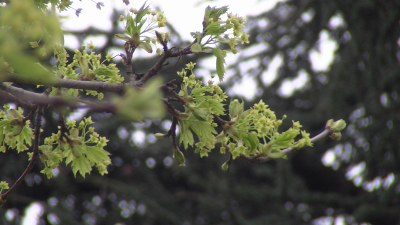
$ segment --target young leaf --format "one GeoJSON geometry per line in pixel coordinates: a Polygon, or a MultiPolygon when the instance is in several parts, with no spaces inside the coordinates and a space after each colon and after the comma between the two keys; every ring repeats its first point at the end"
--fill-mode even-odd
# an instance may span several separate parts
{"type": "Polygon", "coordinates": [[[189,123],[185,121],[187,120],[179,120],[179,125],[181,132],[180,131],[179,142],[179,143],[184,145],[183,146],[186,150],[189,146],[193,146],[194,142],[194,140],[192,132],[189,128],[188,124],[189,123]]]}
{"type": "Polygon", "coordinates": [[[4,190],[5,190],[9,189],[9,186],[7,182],[5,181],[0,181],[0,193],[4,190]]]}
{"type": "Polygon", "coordinates": [[[202,45],[199,43],[195,43],[191,45],[190,49],[193,53],[197,53],[202,52],[202,45]]]}
{"type": "Polygon", "coordinates": [[[71,164],[71,167],[74,175],[76,178],[76,174],[79,172],[82,177],[85,178],[86,174],[88,174],[91,172],[92,168],[90,162],[87,158],[83,156],[75,157],[71,164]]]}
{"type": "Polygon", "coordinates": [[[213,53],[216,58],[216,71],[220,81],[222,81],[225,73],[225,69],[224,65],[225,63],[226,51],[218,48],[214,48],[213,51],[213,53]]]}
{"type": "Polygon", "coordinates": [[[149,53],[153,53],[151,52],[153,51],[151,45],[149,43],[145,42],[140,42],[139,47],[142,48],[149,53]]]}
{"type": "Polygon", "coordinates": [[[255,150],[259,144],[259,140],[256,134],[254,133],[247,133],[243,135],[243,141],[244,143],[249,149],[251,151],[255,150]]]}
{"type": "Polygon", "coordinates": [[[162,81],[159,79],[153,79],[147,84],[146,88],[142,90],[138,90],[133,88],[128,88],[126,91],[125,96],[119,97],[114,98],[113,103],[116,105],[118,114],[121,118],[135,121],[144,119],[145,118],[159,118],[164,115],[165,109],[162,99],[162,94],[159,88],[162,81]]]}
{"type": "Polygon", "coordinates": [[[115,38],[116,37],[125,41],[129,41],[130,39],[130,37],[128,35],[124,34],[115,34],[115,38]]]}
{"type": "Polygon", "coordinates": [[[243,113],[244,109],[244,104],[243,102],[239,102],[239,100],[235,99],[231,101],[229,105],[229,114],[230,118],[235,118],[239,116],[243,113]]]}
{"type": "Polygon", "coordinates": [[[173,153],[173,157],[176,162],[177,162],[179,166],[185,166],[185,158],[183,153],[178,149],[174,149],[173,153]]]}
{"type": "Polygon", "coordinates": [[[209,23],[206,28],[206,34],[209,35],[220,35],[227,30],[226,29],[221,23],[221,22],[218,21],[214,21],[210,23],[209,23]]]}

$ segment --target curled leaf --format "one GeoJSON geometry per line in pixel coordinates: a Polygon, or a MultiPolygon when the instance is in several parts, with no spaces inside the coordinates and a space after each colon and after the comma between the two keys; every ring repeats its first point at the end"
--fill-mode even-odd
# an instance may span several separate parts
{"type": "Polygon", "coordinates": [[[142,48],[149,53],[152,53],[153,49],[152,51],[152,47],[149,43],[145,42],[141,42],[139,45],[140,48],[142,48]]]}
{"type": "Polygon", "coordinates": [[[216,71],[220,81],[222,81],[225,73],[225,66],[224,68],[226,54],[227,54],[225,50],[222,50],[218,48],[214,48],[213,51],[213,53],[216,58],[216,71]]]}
{"type": "Polygon", "coordinates": [[[184,155],[179,149],[175,148],[173,153],[173,157],[176,162],[177,162],[179,166],[185,166],[185,159],[184,155]]]}

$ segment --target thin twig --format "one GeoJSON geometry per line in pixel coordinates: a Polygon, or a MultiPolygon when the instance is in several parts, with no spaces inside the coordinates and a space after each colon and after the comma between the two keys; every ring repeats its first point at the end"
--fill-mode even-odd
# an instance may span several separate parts
{"type": "Polygon", "coordinates": [[[138,80],[137,84],[138,86],[142,86],[151,78],[159,72],[162,68],[164,64],[164,63],[170,56],[170,55],[166,53],[169,51],[165,52],[164,53],[150,69],[142,76],[140,80],[138,80]]]}
{"type": "Polygon", "coordinates": [[[171,137],[172,141],[172,143],[175,149],[180,150],[179,147],[179,145],[177,141],[176,132],[176,128],[178,121],[176,117],[173,117],[173,119],[170,130],[168,131],[168,135],[171,137]]]}
{"type": "Polygon", "coordinates": [[[178,57],[191,54],[193,52],[190,50],[190,46],[187,47],[181,50],[177,51],[174,52],[173,49],[164,49],[164,53],[163,54],[156,62],[142,77],[137,83],[136,85],[140,87],[144,85],[147,81],[158,73],[162,68],[165,64],[165,61],[169,58],[178,57]]]}
{"type": "Polygon", "coordinates": [[[163,99],[164,103],[167,107],[167,109],[173,118],[178,118],[180,116],[181,112],[171,105],[171,104],[168,99],[163,99]]]}

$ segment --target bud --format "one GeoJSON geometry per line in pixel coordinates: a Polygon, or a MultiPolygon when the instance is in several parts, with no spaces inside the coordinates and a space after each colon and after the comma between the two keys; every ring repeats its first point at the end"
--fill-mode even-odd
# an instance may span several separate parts
{"type": "Polygon", "coordinates": [[[333,132],[328,136],[335,141],[339,141],[340,140],[342,135],[341,134],[340,132],[333,132]]]}
{"type": "Polygon", "coordinates": [[[154,134],[157,139],[161,139],[167,136],[166,134],[160,133],[156,133],[154,134]]]}
{"type": "Polygon", "coordinates": [[[221,166],[221,169],[224,171],[228,171],[230,162],[230,160],[225,161],[221,166]]]}
{"type": "Polygon", "coordinates": [[[229,109],[229,114],[231,118],[234,118],[239,116],[243,113],[244,109],[244,104],[243,102],[239,102],[239,100],[235,99],[234,100],[230,102],[229,109]]]}
{"type": "Polygon", "coordinates": [[[342,119],[339,120],[333,123],[333,126],[331,127],[334,132],[339,132],[343,130],[346,126],[346,122],[342,119]]]}
{"type": "Polygon", "coordinates": [[[326,124],[326,128],[327,128],[331,130],[333,125],[334,121],[333,119],[329,119],[326,124]]]}
{"type": "Polygon", "coordinates": [[[173,157],[174,159],[178,164],[180,166],[185,166],[185,159],[184,154],[178,149],[176,147],[173,153],[173,157]]]}

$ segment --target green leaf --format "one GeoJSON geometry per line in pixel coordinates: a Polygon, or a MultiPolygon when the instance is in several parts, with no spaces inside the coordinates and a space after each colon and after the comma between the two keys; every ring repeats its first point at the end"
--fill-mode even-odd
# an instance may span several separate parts
{"type": "Polygon", "coordinates": [[[254,133],[247,133],[242,135],[244,144],[248,147],[250,151],[251,151],[255,150],[258,146],[259,144],[259,140],[256,134],[254,133]]]}
{"type": "Polygon", "coordinates": [[[269,152],[267,153],[268,157],[277,159],[281,158],[279,159],[285,159],[288,157],[280,150],[271,148],[269,152]]]}
{"type": "Polygon", "coordinates": [[[207,27],[206,28],[206,34],[209,35],[219,35],[226,31],[226,28],[221,24],[222,23],[218,21],[214,21],[210,23],[209,23],[207,27]]]}
{"type": "Polygon", "coordinates": [[[220,100],[215,98],[212,96],[209,97],[211,98],[208,98],[205,104],[210,110],[213,114],[218,115],[223,115],[225,112],[224,105],[220,100]]]}
{"type": "Polygon", "coordinates": [[[140,43],[138,47],[142,48],[149,53],[152,53],[153,49],[152,51],[152,47],[150,43],[144,42],[140,42],[140,43]]]}
{"type": "Polygon", "coordinates": [[[162,82],[160,79],[152,79],[143,90],[140,90],[132,88],[128,88],[125,94],[122,98],[120,97],[116,97],[112,100],[115,105],[117,109],[117,113],[121,118],[135,121],[139,120],[143,120],[145,118],[152,118],[150,119],[160,118],[164,115],[165,109],[164,104],[162,100],[163,96],[159,88],[162,82]]]}
{"type": "Polygon", "coordinates": [[[193,104],[190,104],[186,107],[192,112],[194,117],[199,120],[202,121],[207,121],[207,117],[208,113],[205,109],[197,107],[193,104]]]}
{"type": "Polygon", "coordinates": [[[176,162],[177,162],[179,166],[185,166],[185,158],[183,153],[178,149],[174,149],[173,153],[173,157],[176,162]]]}
{"type": "Polygon", "coordinates": [[[190,126],[190,129],[199,137],[203,139],[210,140],[214,138],[214,134],[216,134],[217,133],[212,125],[211,123],[210,125],[210,121],[193,121],[192,119],[192,122],[190,126]]]}
{"type": "Polygon", "coordinates": [[[149,6],[148,4],[146,7],[146,1],[140,8],[137,13],[135,19],[136,22],[138,22],[142,21],[143,17],[150,11],[149,6]]]}
{"type": "Polygon", "coordinates": [[[96,69],[94,70],[96,71],[94,71],[96,75],[100,75],[113,76],[114,74],[114,70],[111,69],[106,67],[100,67],[96,69]]]}
{"type": "Polygon", "coordinates": [[[294,142],[294,138],[299,134],[299,130],[298,130],[291,128],[286,131],[277,135],[273,136],[273,137],[270,141],[271,146],[272,144],[273,149],[281,149],[285,148],[290,147],[292,146],[294,142]]]}
{"type": "Polygon", "coordinates": [[[48,84],[52,84],[55,80],[53,73],[47,68],[36,62],[34,58],[18,52],[2,52],[0,49],[0,54],[4,54],[6,60],[14,69],[14,74],[16,78],[24,82],[31,83],[48,84]]]}
{"type": "Polygon", "coordinates": [[[136,31],[135,24],[133,18],[131,16],[127,16],[127,21],[125,29],[126,33],[132,37],[136,31]]]}
{"type": "Polygon", "coordinates": [[[179,139],[179,143],[183,144],[183,145],[186,150],[189,146],[193,146],[194,142],[194,138],[192,132],[189,128],[189,125],[187,121],[185,120],[179,120],[180,134],[179,139]]]}
{"type": "Polygon", "coordinates": [[[83,177],[84,177],[91,172],[92,168],[90,161],[85,157],[84,156],[75,157],[71,164],[71,167],[74,175],[76,178],[76,175],[79,171],[79,174],[83,177]]]}
{"type": "Polygon", "coordinates": [[[244,109],[244,103],[239,101],[238,99],[235,99],[231,101],[229,105],[229,114],[230,118],[234,118],[238,117],[243,113],[244,109]]]}
{"type": "Polygon", "coordinates": [[[110,161],[109,154],[110,156],[110,153],[101,148],[94,146],[87,146],[86,149],[86,156],[89,160],[90,162],[95,163],[106,162],[110,161]]]}
{"type": "Polygon", "coordinates": [[[223,6],[218,8],[217,7],[213,7],[207,6],[205,10],[203,22],[203,26],[206,25],[208,25],[209,21],[218,21],[219,17],[228,11],[228,7],[227,6],[223,6]]]}
{"type": "Polygon", "coordinates": [[[57,167],[64,159],[66,165],[70,165],[75,176],[79,174],[84,177],[91,172],[93,167],[97,167],[100,174],[103,175],[107,173],[107,166],[111,164],[110,153],[109,153],[103,149],[105,147],[108,140],[95,132],[93,127],[88,127],[93,124],[93,122],[90,117],[86,117],[78,124],[72,120],[66,122],[66,127],[67,131],[63,132],[63,136],[61,136],[61,131],[59,131],[44,140],[44,145],[39,146],[39,150],[41,151],[40,158],[45,167],[41,172],[45,174],[50,179],[53,175],[52,170],[57,167]]]}
{"type": "Polygon", "coordinates": [[[130,37],[128,35],[124,34],[115,34],[115,38],[116,37],[125,41],[129,41],[130,39],[130,37]]]}
{"type": "Polygon", "coordinates": [[[193,53],[197,53],[202,52],[202,45],[199,43],[195,43],[191,45],[190,49],[193,53]]]}
{"type": "Polygon", "coordinates": [[[100,174],[103,175],[108,173],[108,171],[106,169],[109,164],[111,164],[110,156],[109,158],[110,153],[101,148],[100,148],[96,146],[87,146],[86,149],[87,149],[86,156],[91,163],[95,165],[98,169],[100,174]]]}
{"type": "Polygon", "coordinates": [[[218,48],[214,48],[213,51],[214,56],[216,56],[216,71],[220,81],[222,81],[225,73],[225,68],[224,64],[225,64],[226,51],[218,48]]]}

